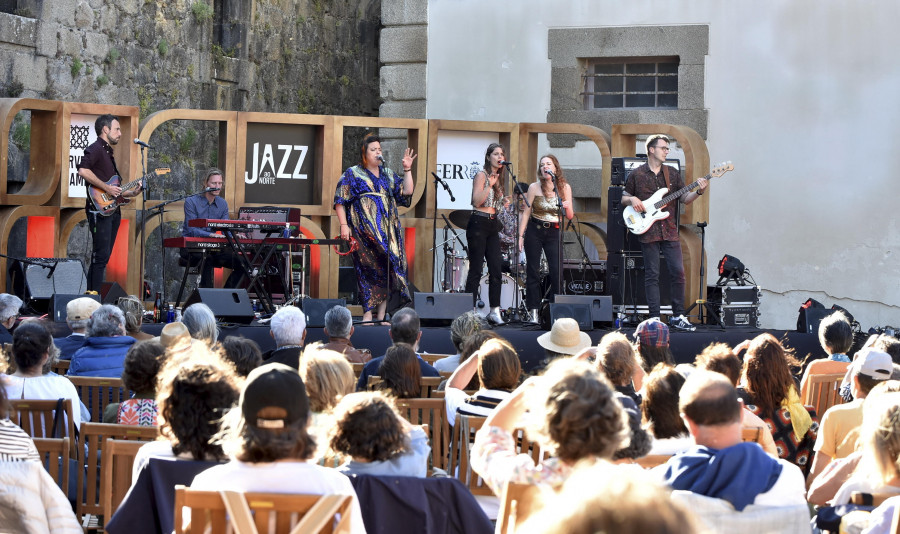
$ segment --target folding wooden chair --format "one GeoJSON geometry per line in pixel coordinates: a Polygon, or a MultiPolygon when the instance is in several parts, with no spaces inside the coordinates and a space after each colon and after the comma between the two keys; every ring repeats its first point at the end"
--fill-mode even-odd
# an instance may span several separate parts
{"type": "Polygon", "coordinates": [[[807,395],[802,400],[803,404],[814,407],[817,415],[821,418],[827,409],[835,405],[842,404],[843,400],[839,391],[841,383],[845,375],[844,373],[831,373],[829,374],[813,374],[808,377],[807,395]]]}
{"type": "Polygon", "coordinates": [[[396,402],[398,412],[413,425],[428,425],[430,442],[432,450],[432,468],[436,467],[441,469],[445,468],[445,460],[447,455],[449,440],[449,426],[444,415],[445,411],[445,404],[443,399],[424,398],[420,399],[401,399],[396,402]]]}
{"type": "Polygon", "coordinates": [[[92,422],[101,422],[104,410],[108,404],[121,402],[127,398],[122,378],[91,377],[73,376],[68,378],[75,386],[82,403],[89,409],[92,422]]]}
{"type": "Polygon", "coordinates": [[[365,363],[359,363],[351,362],[351,366],[353,370],[356,379],[358,379],[362,373],[365,363]]]}
{"type": "Polygon", "coordinates": [[[138,441],[111,439],[107,439],[104,445],[101,464],[101,496],[104,518],[111,518],[129,490],[132,483],[132,469],[137,450],[149,441],[138,441]]]}
{"type": "Polygon", "coordinates": [[[11,421],[19,426],[30,436],[34,438],[49,438],[70,437],[75,438],[75,428],[72,403],[70,399],[50,400],[13,399],[9,401],[10,409],[9,417],[11,421]],[[55,436],[54,425],[56,410],[60,404],[65,417],[57,422],[59,426],[55,436]]]}
{"type": "Polygon", "coordinates": [[[70,366],[70,360],[58,360],[51,365],[51,370],[57,374],[61,376],[65,376],[70,366]]]}
{"type": "Polygon", "coordinates": [[[347,495],[311,495],[201,491],[178,485],[175,489],[175,534],[202,534],[208,529],[215,533],[225,532],[229,526],[237,534],[251,534],[271,532],[278,534],[304,534],[323,533],[346,534],[350,532],[350,506],[354,497],[347,495]],[[189,524],[185,524],[184,508],[190,509],[189,524]]]}
{"type": "Polygon", "coordinates": [[[760,427],[742,427],[742,442],[754,442],[760,444],[762,443],[763,429],[760,427]]]}
{"type": "Polygon", "coordinates": [[[649,455],[639,458],[635,459],[634,462],[639,465],[645,469],[653,468],[666,463],[670,459],[674,456],[672,455],[667,455],[663,454],[661,455],[649,455]]]}
{"type": "Polygon", "coordinates": [[[460,480],[470,491],[474,495],[495,495],[490,487],[483,481],[479,475],[472,470],[470,459],[470,450],[476,433],[484,424],[486,417],[457,415],[451,432],[450,453],[448,468],[448,473],[460,480]]]}
{"type": "Polygon", "coordinates": [[[420,353],[420,357],[429,364],[433,366],[436,361],[440,359],[446,358],[452,356],[451,354],[442,354],[420,353]]]}
{"type": "MultiPolygon", "coordinates": [[[[441,377],[421,377],[419,382],[421,389],[420,395],[422,399],[430,396],[433,391],[435,391],[443,380],[441,377]]],[[[380,389],[379,385],[383,381],[380,375],[370,375],[368,378],[367,387],[367,391],[374,391],[380,389]]]]}
{"type": "Polygon", "coordinates": [[[519,526],[535,511],[541,506],[541,491],[538,486],[530,484],[509,483],[505,484],[502,494],[496,527],[495,534],[515,534],[519,526]]]}
{"type": "Polygon", "coordinates": [[[70,472],[69,468],[70,444],[70,439],[66,437],[64,438],[33,438],[34,443],[40,456],[45,468],[60,488],[65,494],[68,490],[70,472]]]}

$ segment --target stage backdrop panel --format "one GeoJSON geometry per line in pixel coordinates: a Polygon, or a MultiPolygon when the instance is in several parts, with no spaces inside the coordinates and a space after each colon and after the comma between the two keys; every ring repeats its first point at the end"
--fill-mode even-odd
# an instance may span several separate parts
{"type": "Polygon", "coordinates": [[[245,188],[245,201],[249,203],[268,204],[283,206],[287,204],[304,205],[319,203],[314,197],[314,185],[317,179],[314,163],[317,149],[315,125],[248,123],[246,137],[246,158],[244,178],[245,188]]]}

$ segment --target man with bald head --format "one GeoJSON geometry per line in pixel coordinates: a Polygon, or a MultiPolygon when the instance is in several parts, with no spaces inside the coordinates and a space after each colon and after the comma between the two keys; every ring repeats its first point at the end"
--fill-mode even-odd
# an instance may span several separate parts
{"type": "Polygon", "coordinates": [[[664,482],[676,490],[684,490],[728,501],[739,512],[749,505],[780,507],[805,505],[805,481],[802,473],[797,466],[766,454],[758,444],[742,442],[742,422],[743,406],[733,385],[722,374],[699,370],[691,374],[681,389],[679,407],[683,419],[696,445],[673,457],[664,467],[664,482]]]}

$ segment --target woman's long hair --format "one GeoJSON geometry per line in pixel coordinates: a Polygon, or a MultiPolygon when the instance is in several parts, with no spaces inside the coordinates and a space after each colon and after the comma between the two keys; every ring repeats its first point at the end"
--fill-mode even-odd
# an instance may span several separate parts
{"type": "Polygon", "coordinates": [[[751,395],[763,414],[767,416],[780,407],[782,402],[788,395],[791,389],[795,384],[790,370],[790,366],[798,367],[802,364],[794,357],[793,352],[787,349],[771,334],[766,333],[760,335],[753,339],[747,350],[744,373],[746,380],[746,389],[751,395]]]}
{"type": "Polygon", "coordinates": [[[417,398],[421,396],[421,370],[416,353],[410,345],[403,343],[396,343],[388,349],[379,370],[382,380],[381,389],[388,391],[397,398],[417,398]]]}
{"type": "MultiPolygon", "coordinates": [[[[506,151],[504,146],[499,143],[491,143],[488,147],[485,154],[483,169],[485,173],[485,179],[486,181],[493,171],[493,168],[490,161],[490,157],[492,153],[496,148],[500,148],[506,158],[506,151]]],[[[498,171],[499,177],[493,187],[495,195],[495,198],[502,198],[505,194],[505,189],[504,185],[506,180],[505,167],[501,165],[498,171]]]]}
{"type": "Polygon", "coordinates": [[[552,187],[549,180],[542,180],[542,173],[540,167],[540,161],[545,158],[551,159],[556,169],[556,176],[557,188],[560,197],[563,201],[567,200],[565,193],[567,181],[564,175],[564,171],[555,155],[551,154],[547,154],[539,158],[538,173],[538,181],[541,186],[542,193],[544,197],[548,197],[552,191],[552,187]]]}
{"type": "Polygon", "coordinates": [[[687,435],[688,431],[679,413],[679,393],[686,379],[671,366],[661,363],[654,367],[645,382],[646,388],[641,406],[643,415],[643,419],[649,430],[656,439],[664,439],[687,435]]]}

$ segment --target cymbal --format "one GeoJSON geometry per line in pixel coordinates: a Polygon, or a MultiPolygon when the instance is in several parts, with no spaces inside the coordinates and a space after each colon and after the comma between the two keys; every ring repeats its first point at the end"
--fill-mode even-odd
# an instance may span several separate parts
{"type": "Polygon", "coordinates": [[[449,218],[452,223],[458,227],[464,229],[467,227],[469,220],[471,216],[472,210],[456,210],[449,213],[449,218]]]}

